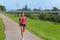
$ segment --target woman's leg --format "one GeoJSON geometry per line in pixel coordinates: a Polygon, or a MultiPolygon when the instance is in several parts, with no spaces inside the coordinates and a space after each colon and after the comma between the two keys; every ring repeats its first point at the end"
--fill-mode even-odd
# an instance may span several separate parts
{"type": "Polygon", "coordinates": [[[25,27],[22,26],[21,29],[21,36],[23,39],[23,35],[25,31],[25,27]]]}
{"type": "Polygon", "coordinates": [[[23,32],[25,32],[25,27],[23,27],[23,32]]]}
{"type": "Polygon", "coordinates": [[[23,26],[21,26],[21,36],[23,39],[23,26]]]}

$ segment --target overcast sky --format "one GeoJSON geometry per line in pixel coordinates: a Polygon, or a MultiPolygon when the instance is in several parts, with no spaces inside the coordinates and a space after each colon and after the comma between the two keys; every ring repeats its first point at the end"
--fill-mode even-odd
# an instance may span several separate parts
{"type": "Polygon", "coordinates": [[[18,8],[19,6],[19,8],[23,8],[25,5],[26,3],[28,7],[29,8],[33,9],[34,8],[47,9],[52,9],[53,6],[54,8],[54,6],[58,8],[60,8],[60,0],[0,0],[0,5],[2,5],[6,6],[7,10],[14,10],[18,8]]]}

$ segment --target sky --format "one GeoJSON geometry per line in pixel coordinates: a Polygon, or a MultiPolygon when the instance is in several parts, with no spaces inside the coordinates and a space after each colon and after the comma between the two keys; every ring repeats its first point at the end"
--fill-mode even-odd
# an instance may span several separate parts
{"type": "Polygon", "coordinates": [[[0,5],[4,5],[5,6],[7,10],[16,10],[17,8],[21,8],[25,7],[25,5],[29,6],[27,7],[31,9],[35,8],[39,8],[43,10],[44,9],[53,9],[51,8],[56,7],[60,9],[60,0],[0,0],[0,5]]]}

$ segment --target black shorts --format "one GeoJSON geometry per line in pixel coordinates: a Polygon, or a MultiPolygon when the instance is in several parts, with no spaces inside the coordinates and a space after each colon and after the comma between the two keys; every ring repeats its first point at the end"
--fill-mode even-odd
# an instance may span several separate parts
{"type": "Polygon", "coordinates": [[[25,24],[20,23],[20,27],[21,26],[25,27],[27,25],[25,24]]]}

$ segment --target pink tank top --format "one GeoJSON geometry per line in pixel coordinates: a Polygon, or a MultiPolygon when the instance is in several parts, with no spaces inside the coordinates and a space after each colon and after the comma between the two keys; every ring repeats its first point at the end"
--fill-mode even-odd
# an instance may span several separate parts
{"type": "Polygon", "coordinates": [[[20,23],[25,24],[26,24],[26,17],[21,17],[20,19],[20,23]]]}

